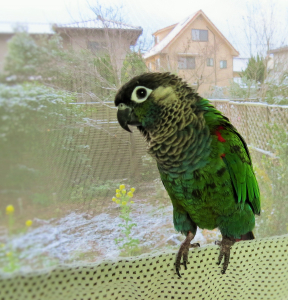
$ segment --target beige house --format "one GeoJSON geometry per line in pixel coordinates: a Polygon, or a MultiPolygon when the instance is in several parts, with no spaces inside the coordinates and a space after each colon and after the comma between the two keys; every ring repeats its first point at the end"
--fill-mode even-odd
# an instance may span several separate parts
{"type": "Polygon", "coordinates": [[[205,14],[200,10],[178,23],[159,30],[154,33],[155,44],[144,56],[147,66],[152,72],[157,71],[168,71],[176,73],[187,81],[201,94],[207,93],[211,90],[212,86],[228,86],[233,77],[233,58],[240,54],[229,42],[215,26],[205,14]]]}
{"type": "Polygon", "coordinates": [[[56,33],[60,34],[63,40],[64,49],[71,46],[74,50],[89,49],[94,53],[108,53],[114,65],[120,74],[123,62],[131,46],[135,46],[136,43],[143,30],[142,28],[125,24],[120,22],[107,20],[98,16],[97,19],[93,20],[78,22],[67,24],[56,24],[52,27],[56,33]]]}
{"type": "Polygon", "coordinates": [[[269,78],[274,79],[275,79],[277,83],[282,78],[283,74],[288,72],[288,46],[284,46],[286,47],[282,47],[270,50],[268,53],[269,57],[267,64],[267,66],[269,74],[269,78]]]}
{"type": "MultiPolygon", "coordinates": [[[[62,37],[64,50],[71,46],[74,50],[89,49],[94,53],[98,52],[109,53],[118,69],[120,70],[124,59],[131,46],[135,45],[139,37],[142,33],[142,28],[129,25],[114,21],[105,20],[98,15],[97,19],[67,24],[23,24],[27,31],[29,33],[36,38],[38,35],[52,35],[57,33],[62,37]]],[[[7,43],[15,33],[12,28],[13,24],[6,23],[3,28],[3,22],[0,26],[0,71],[2,71],[5,57],[8,51],[7,43]]]]}

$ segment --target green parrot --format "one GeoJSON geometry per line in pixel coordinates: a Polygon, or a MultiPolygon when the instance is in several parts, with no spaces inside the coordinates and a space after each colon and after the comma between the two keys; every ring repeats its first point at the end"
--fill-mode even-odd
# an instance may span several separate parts
{"type": "Polygon", "coordinates": [[[132,79],[121,87],[115,96],[115,104],[118,108],[117,115],[118,121],[122,128],[130,132],[128,125],[136,126],[145,138],[148,144],[148,152],[156,161],[162,181],[168,193],[173,205],[173,221],[175,229],[186,236],[176,256],[176,272],[180,278],[180,267],[182,263],[187,271],[188,249],[200,245],[190,243],[196,234],[197,227],[211,230],[218,227],[222,235],[222,240],[215,243],[220,246],[220,252],[217,264],[219,265],[224,257],[222,275],[228,268],[231,247],[236,241],[255,239],[252,231],[255,225],[255,214],[260,215],[260,193],[253,169],[250,155],[245,141],[228,119],[207,100],[202,98],[180,78],[169,73],[145,73],[132,79]]]}

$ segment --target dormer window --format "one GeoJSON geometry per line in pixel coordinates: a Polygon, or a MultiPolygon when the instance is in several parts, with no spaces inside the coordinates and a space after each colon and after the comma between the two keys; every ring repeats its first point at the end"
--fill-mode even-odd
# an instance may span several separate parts
{"type": "Polygon", "coordinates": [[[155,45],[159,43],[159,36],[154,36],[154,41],[155,45]]]}
{"type": "Polygon", "coordinates": [[[208,41],[208,30],[192,29],[192,40],[195,41],[208,41]]]}

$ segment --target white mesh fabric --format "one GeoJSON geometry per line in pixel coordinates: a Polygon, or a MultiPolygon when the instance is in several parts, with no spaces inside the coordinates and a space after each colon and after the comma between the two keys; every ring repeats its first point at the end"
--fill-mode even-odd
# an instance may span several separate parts
{"type": "Polygon", "coordinates": [[[232,247],[229,267],[225,275],[221,275],[221,267],[216,264],[219,251],[218,246],[211,245],[190,250],[188,270],[181,270],[182,278],[178,278],[174,270],[175,252],[165,252],[122,259],[117,261],[108,261],[97,264],[77,265],[60,265],[55,268],[31,273],[16,273],[12,275],[2,274],[0,281],[0,300],[26,300],[35,299],[48,300],[57,299],[66,300],[81,299],[85,300],[100,299],[152,299],[242,299],[267,299],[280,300],[288,299],[288,235],[242,242],[238,242],[232,247]]]}

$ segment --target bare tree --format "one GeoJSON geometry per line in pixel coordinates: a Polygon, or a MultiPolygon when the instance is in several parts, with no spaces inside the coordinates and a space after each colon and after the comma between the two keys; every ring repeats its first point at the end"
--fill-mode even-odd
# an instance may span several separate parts
{"type": "MultiPolygon", "coordinates": [[[[54,26],[55,31],[59,33],[63,38],[64,46],[76,61],[76,63],[70,65],[71,73],[75,77],[73,80],[75,89],[80,92],[91,90],[91,85],[98,86],[97,93],[94,92],[96,98],[105,99],[105,95],[109,96],[111,91],[116,91],[123,83],[123,77],[127,80],[127,73],[134,71],[137,73],[137,68],[130,68],[123,70],[125,66],[125,61],[131,59],[135,62],[137,57],[139,66],[142,72],[145,65],[141,55],[131,51],[130,47],[135,44],[139,36],[142,32],[142,28],[126,24],[123,20],[121,7],[113,6],[103,6],[98,3],[96,6],[89,5],[96,17],[69,24],[60,24],[54,26]]],[[[132,77],[138,74],[130,74],[132,77]]]]}
{"type": "MultiPolygon", "coordinates": [[[[237,32],[236,28],[231,36],[235,45],[239,45],[240,52],[245,53],[251,57],[257,57],[264,62],[264,77],[263,81],[266,82],[269,71],[273,65],[273,58],[269,57],[272,49],[278,48],[287,45],[288,39],[286,32],[287,32],[288,26],[287,18],[284,18],[279,5],[272,0],[268,2],[256,0],[258,1],[248,1],[246,9],[247,13],[243,16],[242,21],[241,32],[237,32]],[[241,38],[241,33],[243,34],[241,38]]],[[[265,97],[267,89],[267,85],[262,84],[260,92],[261,96],[265,97]]],[[[268,77],[273,77],[272,72],[268,77]]],[[[258,73],[258,70],[254,71],[258,73]]]]}

